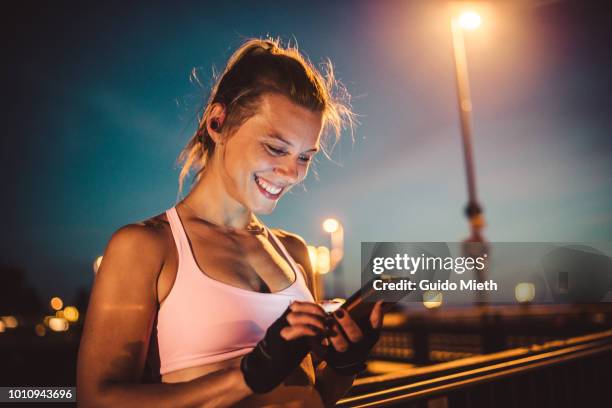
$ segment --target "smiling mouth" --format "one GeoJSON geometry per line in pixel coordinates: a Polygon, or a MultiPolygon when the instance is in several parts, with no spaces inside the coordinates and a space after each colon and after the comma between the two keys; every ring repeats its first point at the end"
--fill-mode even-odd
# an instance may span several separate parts
{"type": "Polygon", "coordinates": [[[260,191],[265,197],[274,200],[278,199],[285,187],[279,187],[261,178],[254,174],[254,180],[260,191]]]}

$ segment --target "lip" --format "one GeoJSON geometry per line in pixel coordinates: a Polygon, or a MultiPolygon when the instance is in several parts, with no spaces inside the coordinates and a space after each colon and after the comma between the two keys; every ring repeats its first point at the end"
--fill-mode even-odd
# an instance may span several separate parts
{"type": "Polygon", "coordinates": [[[261,187],[257,181],[258,178],[261,179],[265,180],[266,182],[275,186],[277,186],[277,185],[263,178],[256,175],[254,175],[254,181],[257,187],[262,194],[263,195],[267,198],[271,200],[277,200],[282,194],[285,189],[285,187],[281,187],[281,190],[276,194],[272,194],[270,193],[262,187],[261,187]]]}

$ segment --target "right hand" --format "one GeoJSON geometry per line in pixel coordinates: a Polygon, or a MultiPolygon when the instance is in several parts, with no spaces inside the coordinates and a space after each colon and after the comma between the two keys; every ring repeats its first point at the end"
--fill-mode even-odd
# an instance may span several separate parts
{"type": "Polygon", "coordinates": [[[281,383],[301,362],[310,350],[310,340],[324,336],[325,326],[325,314],[322,308],[315,303],[294,301],[286,310],[267,330],[264,337],[249,354],[245,355],[241,361],[241,370],[246,383],[255,393],[265,393],[270,391],[281,383]]]}
{"type": "Polygon", "coordinates": [[[314,337],[322,335],[326,329],[325,324],[326,315],[322,307],[315,303],[308,302],[294,301],[289,307],[288,312],[285,316],[288,326],[284,327],[280,332],[281,337],[288,341],[306,337],[314,337]]]}

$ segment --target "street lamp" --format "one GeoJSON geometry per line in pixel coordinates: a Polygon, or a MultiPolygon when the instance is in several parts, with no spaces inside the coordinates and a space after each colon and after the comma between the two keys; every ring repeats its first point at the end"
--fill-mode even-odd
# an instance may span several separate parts
{"type": "Polygon", "coordinates": [[[469,84],[467,62],[463,33],[464,29],[472,30],[478,28],[481,23],[481,19],[479,15],[471,10],[451,18],[451,27],[457,87],[457,93],[461,127],[468,192],[468,203],[466,212],[469,219],[482,214],[482,210],[478,202],[477,197],[473,156],[472,129],[471,117],[472,105],[469,84]]]}
{"type": "MultiPolygon", "coordinates": [[[[460,119],[468,194],[468,202],[465,212],[470,224],[471,236],[464,241],[463,250],[465,256],[479,257],[488,252],[488,246],[480,231],[486,226],[482,208],[478,201],[476,187],[473,152],[472,129],[472,121],[471,117],[472,107],[468,75],[467,59],[463,34],[463,30],[473,30],[478,28],[482,22],[480,15],[474,11],[466,11],[458,15],[451,17],[451,28],[456,79],[458,104],[460,119]]],[[[477,279],[480,283],[486,279],[486,268],[477,271],[477,279]]],[[[479,304],[485,302],[486,298],[484,291],[477,294],[479,304]]]]}

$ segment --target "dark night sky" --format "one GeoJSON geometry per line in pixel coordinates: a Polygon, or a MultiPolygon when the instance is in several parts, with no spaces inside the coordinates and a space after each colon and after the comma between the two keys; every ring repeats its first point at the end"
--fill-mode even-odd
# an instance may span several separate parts
{"type": "MultiPolygon", "coordinates": [[[[348,287],[358,285],[359,241],[458,241],[468,233],[462,210],[466,200],[448,25],[443,2],[366,1],[248,2],[109,3],[85,6],[81,2],[20,2],[19,9],[2,12],[3,67],[2,208],[4,223],[0,262],[26,268],[30,282],[44,295],[70,296],[76,287],[91,285],[91,263],[117,227],[151,216],[173,206],[177,190],[176,157],[195,126],[193,120],[204,96],[188,79],[191,68],[199,66],[207,84],[213,64],[220,69],[231,52],[245,37],[271,35],[296,40],[315,63],[329,56],[353,97],[354,108],[361,116],[354,145],[346,136],[334,153],[341,166],[321,158],[317,164],[319,180],[311,175],[306,182],[307,191],[297,191],[284,199],[267,223],[301,234],[311,243],[326,243],[319,224],[328,215],[338,216],[346,226],[348,287]]],[[[479,189],[488,219],[487,237],[492,241],[612,241],[612,7],[606,2],[576,1],[493,2],[479,32],[466,35],[474,109],[475,143],[479,189]]]]}

